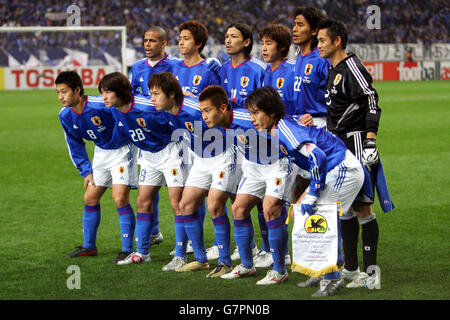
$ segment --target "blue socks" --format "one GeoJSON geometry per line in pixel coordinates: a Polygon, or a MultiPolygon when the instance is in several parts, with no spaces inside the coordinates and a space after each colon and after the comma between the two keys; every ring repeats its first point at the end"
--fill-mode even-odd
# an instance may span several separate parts
{"type": "Polygon", "coordinates": [[[154,214],[150,213],[139,213],[138,211],[136,221],[137,219],[136,226],[136,240],[137,252],[145,255],[149,254],[151,232],[154,219],[154,214]]]}
{"type": "Polygon", "coordinates": [[[282,210],[281,216],[271,221],[267,221],[268,230],[269,232],[268,236],[268,240],[270,244],[270,248],[274,262],[273,269],[282,274],[286,273],[285,264],[286,245],[288,242],[288,230],[285,223],[287,216],[286,210],[282,210]]]}
{"type": "Polygon", "coordinates": [[[186,244],[188,240],[184,225],[184,217],[186,216],[176,215],[175,218],[174,222],[175,234],[176,244],[175,251],[176,249],[175,256],[186,258],[186,244]]]}
{"type": "Polygon", "coordinates": [[[238,247],[238,249],[241,259],[241,264],[243,264],[245,268],[250,269],[253,265],[252,249],[254,242],[253,243],[254,232],[251,217],[241,220],[234,220],[234,234],[235,242],[238,247]]]}
{"type": "Polygon", "coordinates": [[[268,230],[265,218],[264,217],[262,202],[261,202],[257,204],[258,218],[260,228],[260,232],[262,239],[262,245],[261,250],[268,252],[270,252],[270,247],[268,239],[268,230]]]}
{"type": "Polygon", "coordinates": [[[100,204],[94,206],[89,206],[85,205],[84,210],[82,221],[83,225],[83,247],[89,249],[94,249],[96,246],[96,240],[98,227],[100,223],[101,217],[101,211],[100,204]]]}
{"type": "Polygon", "coordinates": [[[129,203],[128,205],[121,208],[116,208],[119,215],[119,221],[121,233],[122,243],[122,251],[129,252],[134,252],[133,246],[134,236],[135,227],[136,223],[133,209],[129,203]]]}
{"type": "Polygon", "coordinates": [[[231,267],[232,263],[230,253],[230,222],[226,213],[219,217],[212,219],[214,227],[215,233],[215,245],[217,245],[219,249],[219,255],[218,264],[222,262],[226,264],[227,266],[231,267]]]}
{"type": "Polygon", "coordinates": [[[206,251],[204,244],[203,231],[203,226],[200,219],[198,212],[190,215],[184,215],[184,224],[185,230],[189,240],[191,240],[194,253],[195,257],[198,262],[203,263],[207,262],[206,251]]]}
{"type": "Polygon", "coordinates": [[[158,192],[153,202],[153,207],[154,221],[151,233],[151,235],[157,235],[159,232],[159,204],[160,196],[159,192],[158,192]]]}

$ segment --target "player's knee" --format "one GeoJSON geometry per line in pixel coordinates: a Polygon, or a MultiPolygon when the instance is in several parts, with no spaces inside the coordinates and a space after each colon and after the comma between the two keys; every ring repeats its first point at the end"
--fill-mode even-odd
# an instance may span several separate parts
{"type": "Polygon", "coordinates": [[[138,213],[139,212],[152,212],[153,208],[153,201],[151,201],[151,199],[147,197],[139,197],[138,195],[137,200],[138,213]]]}
{"type": "Polygon", "coordinates": [[[100,200],[98,197],[88,192],[87,191],[84,195],[84,201],[85,205],[91,206],[95,206],[99,204],[100,200]]]}
{"type": "Polygon", "coordinates": [[[357,217],[360,218],[364,218],[369,217],[372,213],[373,212],[370,204],[354,204],[353,206],[353,210],[357,217]]]}
{"type": "Polygon", "coordinates": [[[239,220],[246,219],[246,207],[235,202],[232,206],[232,211],[233,219],[235,220],[239,220]]]}

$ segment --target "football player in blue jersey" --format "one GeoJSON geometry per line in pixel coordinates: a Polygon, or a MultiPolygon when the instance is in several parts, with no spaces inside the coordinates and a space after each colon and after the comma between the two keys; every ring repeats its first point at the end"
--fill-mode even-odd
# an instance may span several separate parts
{"type": "Polygon", "coordinates": [[[80,75],[73,71],[62,71],[55,80],[57,95],[63,107],[59,114],[59,119],[64,130],[65,138],[71,160],[84,179],[85,192],[84,196],[83,231],[84,243],[73,252],[66,255],[68,257],[97,256],[96,238],[101,216],[100,200],[107,188],[112,188],[112,196],[118,212],[122,239],[122,250],[113,262],[117,262],[133,250],[133,241],[135,225],[134,211],[129,202],[130,189],[137,187],[137,179],[136,148],[128,143],[128,137],[120,131],[110,109],[105,107],[102,99],[98,97],[85,95],[80,75]],[[94,155],[91,162],[87,153],[84,140],[93,141],[95,145],[94,155]]]}
{"type": "Polygon", "coordinates": [[[202,121],[198,98],[184,96],[180,84],[173,74],[167,72],[153,75],[149,83],[152,100],[157,110],[164,110],[170,124],[188,146],[192,153],[193,161],[179,205],[180,214],[175,222],[177,243],[176,256],[183,253],[183,243],[187,240],[186,235],[191,240],[196,260],[174,270],[178,272],[182,272],[209,269],[209,265],[204,244],[203,233],[203,225],[195,211],[204,200],[208,196],[208,209],[213,220],[216,242],[219,249],[218,265],[206,277],[217,277],[231,271],[230,242],[230,226],[225,207],[229,194],[234,192],[236,188],[236,154],[234,148],[228,146],[223,134],[217,130],[209,130],[206,124],[202,121]]]}
{"type": "MultiPolygon", "coordinates": [[[[144,33],[144,47],[146,58],[139,60],[132,66],[129,77],[134,95],[135,94],[149,95],[148,82],[152,74],[160,72],[171,71],[173,62],[178,61],[173,57],[165,52],[165,48],[167,44],[168,38],[166,31],[162,28],[158,26],[152,26],[144,33]]],[[[152,232],[151,244],[160,244],[163,240],[163,236],[159,229],[159,192],[155,197],[153,205],[155,221],[152,232]]]]}
{"type": "Polygon", "coordinates": [[[302,7],[295,10],[294,14],[293,41],[295,45],[300,46],[294,71],[295,75],[294,94],[297,109],[295,113],[299,116],[302,123],[322,127],[326,127],[326,121],[327,107],[325,101],[325,88],[330,64],[328,60],[321,58],[317,45],[318,24],[325,16],[320,9],[313,7],[302,7]]]}
{"type": "Polygon", "coordinates": [[[248,94],[257,88],[262,86],[265,64],[257,58],[251,56],[251,52],[253,47],[253,33],[248,25],[241,23],[236,23],[228,26],[226,30],[225,41],[225,51],[231,58],[223,64],[220,73],[221,84],[226,91],[233,107],[242,107],[248,94]]]}
{"type": "Polygon", "coordinates": [[[294,98],[294,71],[295,61],[287,59],[292,41],[292,37],[289,29],[285,26],[276,24],[272,24],[263,28],[259,34],[261,42],[262,55],[267,66],[265,70],[263,86],[272,86],[278,91],[286,107],[286,115],[293,115],[296,110],[294,98]]]}
{"type": "Polygon", "coordinates": [[[268,272],[265,278],[257,282],[258,285],[268,285],[282,283],[288,279],[288,274],[285,267],[285,255],[288,243],[288,230],[284,222],[288,213],[283,202],[290,202],[295,173],[291,164],[287,158],[279,159],[279,147],[273,145],[270,136],[258,136],[257,132],[251,121],[250,115],[245,108],[231,108],[228,97],[224,89],[219,86],[210,86],[203,91],[199,98],[203,118],[208,127],[218,127],[224,129],[227,136],[232,136],[236,146],[243,156],[242,165],[242,176],[232,208],[234,223],[234,236],[242,262],[229,273],[220,277],[226,279],[233,279],[252,276],[256,274],[255,264],[252,255],[253,227],[250,214],[251,209],[263,200],[264,221],[268,227],[268,249],[271,253],[272,261],[273,269],[268,272]]]}
{"type": "MultiPolygon", "coordinates": [[[[264,74],[264,79],[263,86],[271,86],[277,89],[283,101],[287,107],[286,113],[289,115],[294,115],[295,109],[294,92],[293,88],[294,84],[294,71],[295,61],[287,58],[292,41],[292,37],[290,31],[286,26],[276,24],[272,24],[263,28],[259,34],[261,42],[262,55],[264,60],[267,64],[264,74]]],[[[265,226],[265,219],[262,210],[259,210],[258,216],[263,244],[254,259],[255,268],[261,267],[262,268],[271,266],[273,263],[272,255],[269,251],[268,234],[267,226],[265,226]]],[[[285,264],[290,265],[290,257],[287,250],[285,264]]],[[[286,250],[290,247],[286,245],[286,250]]]]}
{"type": "MultiPolygon", "coordinates": [[[[245,102],[254,125],[259,130],[266,130],[274,139],[278,139],[281,151],[279,156],[285,155],[303,170],[309,172],[310,182],[306,195],[301,201],[301,208],[302,214],[313,214],[317,203],[332,203],[339,201],[342,205],[342,211],[347,213],[364,182],[364,172],[361,164],[341,140],[325,130],[312,126],[303,126],[290,117],[284,117],[284,111],[285,107],[277,91],[271,87],[264,87],[254,91],[245,102]]],[[[345,284],[339,272],[335,271],[325,275],[313,297],[329,296],[334,294],[345,284]]],[[[342,266],[344,262],[339,241],[337,264],[342,266]]],[[[337,231],[340,239],[339,218],[338,222],[337,231]]]]}
{"type": "Polygon", "coordinates": [[[138,161],[140,165],[139,190],[137,200],[138,207],[136,229],[136,252],[133,252],[116,263],[120,265],[150,262],[150,238],[155,218],[153,206],[154,200],[162,186],[167,185],[169,198],[174,214],[178,215],[178,205],[187,175],[187,168],[183,160],[181,142],[172,142],[172,131],[164,114],[156,110],[151,102],[150,97],[139,95],[132,95],[132,89],[129,81],[122,73],[114,72],[104,76],[97,87],[103,96],[106,107],[111,107],[112,112],[118,123],[128,137],[130,141],[140,149],[140,155],[138,161]]]}
{"type": "Polygon", "coordinates": [[[210,85],[216,85],[220,83],[219,73],[213,71],[208,68],[207,60],[201,56],[202,51],[206,44],[208,39],[208,33],[207,29],[201,22],[190,20],[183,23],[178,26],[179,32],[179,41],[178,45],[180,53],[183,56],[184,60],[180,60],[174,63],[172,71],[179,81],[183,91],[185,94],[193,96],[198,96],[203,89],[210,85]]]}
{"type": "MultiPolygon", "coordinates": [[[[232,107],[243,107],[245,100],[250,92],[263,85],[264,71],[266,67],[265,63],[255,57],[251,56],[253,45],[253,33],[251,29],[247,24],[241,23],[234,23],[227,26],[225,37],[225,51],[231,58],[224,63],[220,73],[221,86],[225,89],[229,98],[232,107]]],[[[262,204],[258,204],[257,207],[260,221],[264,222],[262,204]]],[[[232,256],[232,260],[238,260],[240,257],[236,247],[232,256]]],[[[263,238],[266,238],[266,229],[263,222],[260,229],[263,238]]],[[[253,256],[259,252],[255,243],[253,249],[253,256]]]]}

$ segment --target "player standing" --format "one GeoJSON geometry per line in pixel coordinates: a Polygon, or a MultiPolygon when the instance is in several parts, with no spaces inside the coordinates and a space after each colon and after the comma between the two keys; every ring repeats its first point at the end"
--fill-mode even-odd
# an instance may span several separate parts
{"type": "Polygon", "coordinates": [[[216,85],[220,83],[219,73],[213,71],[208,68],[207,59],[202,58],[201,53],[207,42],[208,38],[208,32],[206,27],[198,21],[190,20],[179,25],[179,42],[178,44],[180,53],[184,58],[184,60],[178,60],[173,65],[172,72],[178,79],[184,93],[188,92],[194,96],[198,96],[203,89],[210,85],[216,85]]]}
{"type": "MultiPolygon", "coordinates": [[[[376,139],[382,110],[378,106],[378,94],[372,85],[373,79],[361,62],[354,54],[346,52],[347,36],[346,26],[342,23],[334,20],[326,20],[319,25],[319,48],[321,57],[328,58],[332,66],[328,76],[326,88],[326,96],[328,108],[327,119],[328,130],[340,138],[362,163],[372,172],[379,160],[376,139]]],[[[345,257],[345,268],[342,275],[353,281],[346,286],[352,288],[358,287],[380,288],[380,280],[378,274],[374,271],[370,274],[369,266],[376,266],[377,249],[379,230],[375,214],[372,209],[373,195],[367,195],[362,188],[353,205],[353,210],[349,210],[341,219],[344,251],[345,257]],[[357,247],[360,224],[362,229],[363,264],[364,264],[363,272],[359,272],[357,253],[357,247]]],[[[372,182],[376,181],[373,176],[372,182]]]]}
{"type": "MultiPolygon", "coordinates": [[[[358,193],[364,181],[363,168],[359,162],[340,140],[326,131],[314,126],[302,126],[290,117],[284,117],[284,106],[279,95],[273,87],[264,87],[254,91],[245,102],[254,125],[259,130],[266,130],[275,139],[279,140],[280,155],[286,155],[300,168],[309,172],[311,181],[306,195],[301,201],[301,208],[302,214],[313,214],[316,203],[333,203],[337,201],[341,202],[344,213],[348,210],[358,193]]],[[[340,273],[336,271],[325,275],[320,284],[320,288],[312,296],[317,297],[334,295],[339,288],[343,286],[344,280],[340,278],[340,273]]],[[[339,244],[337,265],[343,265],[343,258],[339,244]]],[[[338,220],[338,234],[340,239],[340,229],[338,220]]]]}
{"type": "Polygon", "coordinates": [[[113,262],[121,259],[133,250],[133,240],[135,225],[134,211],[129,203],[129,196],[130,188],[136,188],[137,182],[136,148],[128,143],[128,137],[121,132],[109,109],[105,107],[102,99],[98,97],[85,95],[80,75],[73,71],[62,71],[55,80],[56,88],[59,100],[64,107],[59,114],[59,119],[64,130],[65,138],[71,160],[84,179],[85,192],[84,196],[83,231],[83,245],[79,247],[73,252],[65,256],[69,257],[92,256],[97,256],[96,238],[101,216],[100,200],[107,188],[112,188],[112,197],[118,212],[122,241],[122,250],[113,262]],[[91,162],[87,153],[84,140],[93,141],[95,145],[94,155],[91,162]]]}
{"type": "Polygon", "coordinates": [[[302,123],[322,127],[326,127],[326,120],[327,108],[324,96],[327,77],[330,64],[327,59],[321,58],[317,46],[317,40],[318,24],[325,17],[320,10],[314,7],[302,7],[295,10],[294,15],[293,40],[294,44],[300,47],[295,67],[294,99],[297,109],[295,114],[299,116],[302,123]],[[308,119],[312,116],[312,121],[308,123],[308,119]]]}

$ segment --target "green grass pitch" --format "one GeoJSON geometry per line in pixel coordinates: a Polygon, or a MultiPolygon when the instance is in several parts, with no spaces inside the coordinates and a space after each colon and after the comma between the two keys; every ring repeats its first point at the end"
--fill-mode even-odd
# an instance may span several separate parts
{"type": "MultiPolygon", "coordinates": [[[[2,172],[0,180],[0,235],[0,300],[7,300],[206,300],[210,299],[229,300],[308,300],[315,289],[300,289],[295,285],[307,277],[291,272],[289,281],[278,286],[260,287],[255,283],[265,275],[266,270],[259,270],[256,277],[231,281],[204,278],[208,271],[180,274],[173,272],[164,272],[160,269],[171,260],[169,253],[174,247],[173,215],[169,206],[166,189],[162,189],[160,206],[163,243],[151,249],[152,262],[144,265],[115,266],[110,262],[121,249],[118,217],[109,190],[102,199],[102,216],[98,236],[99,255],[95,257],[68,259],[63,256],[82,243],[81,223],[83,203],[83,181],[70,161],[58,117],[60,107],[54,90],[34,90],[30,91],[0,91],[0,160],[2,172]],[[79,266],[81,274],[81,289],[67,288],[68,268],[72,265],[79,266]]],[[[383,213],[377,202],[374,207],[380,227],[378,265],[381,271],[382,290],[344,289],[331,300],[367,300],[418,299],[433,300],[450,298],[449,274],[450,258],[449,254],[450,230],[447,218],[450,211],[450,108],[449,82],[433,82],[393,82],[375,83],[383,112],[378,140],[379,149],[396,209],[390,213],[383,213]]],[[[205,221],[205,240],[208,248],[214,240],[211,220],[208,216],[205,221]]],[[[261,245],[257,218],[253,215],[257,245],[261,245]]],[[[131,202],[136,212],[136,191],[132,191],[131,202]]],[[[93,145],[88,142],[88,150],[92,155],[93,145]]],[[[96,94],[96,90],[87,90],[92,94],[96,94]]]]}

